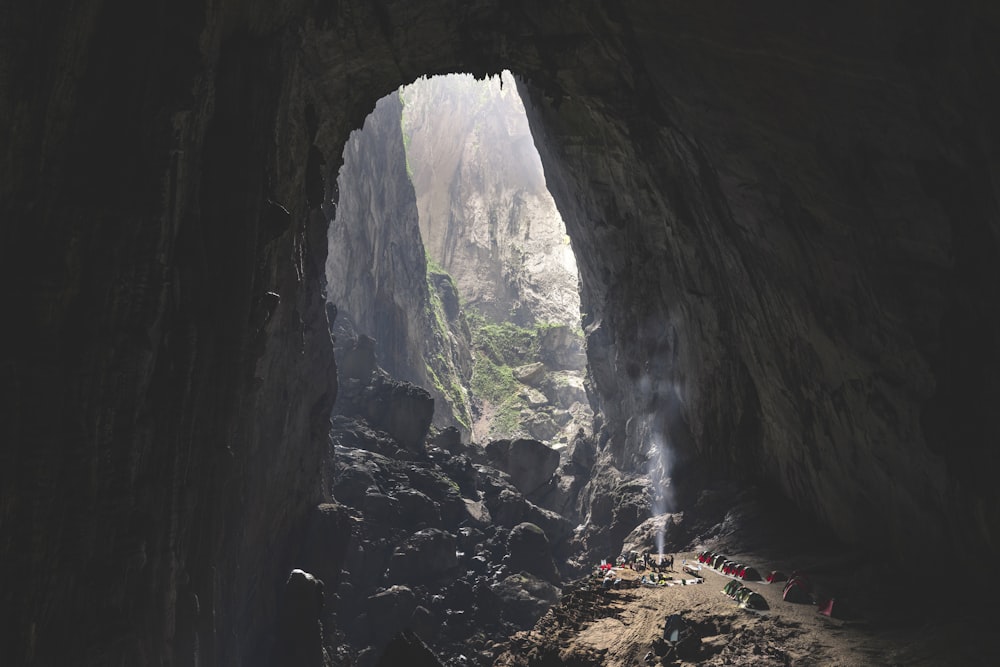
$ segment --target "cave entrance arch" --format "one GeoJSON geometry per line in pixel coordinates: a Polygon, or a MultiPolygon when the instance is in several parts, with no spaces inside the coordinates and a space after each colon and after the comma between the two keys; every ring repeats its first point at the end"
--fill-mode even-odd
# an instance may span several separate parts
{"type": "Polygon", "coordinates": [[[562,447],[580,431],[590,433],[593,417],[584,387],[585,359],[576,262],[562,218],[549,191],[513,75],[507,72],[480,79],[459,73],[420,79],[381,99],[360,130],[351,134],[337,180],[338,203],[330,208],[326,298],[338,308],[338,337],[349,343],[360,335],[372,337],[379,364],[392,376],[424,387],[435,397],[435,426],[455,426],[481,444],[496,438],[531,437],[562,447]]]}

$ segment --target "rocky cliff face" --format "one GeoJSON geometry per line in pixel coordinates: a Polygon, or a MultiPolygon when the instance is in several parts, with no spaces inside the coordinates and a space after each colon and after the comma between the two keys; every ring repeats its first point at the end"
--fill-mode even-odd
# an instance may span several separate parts
{"type": "Polygon", "coordinates": [[[400,122],[402,107],[399,95],[392,94],[380,100],[360,131],[353,134],[344,151],[344,164],[337,179],[338,198],[329,230],[326,268],[327,300],[336,306],[339,320],[336,330],[342,339],[360,334],[375,338],[374,352],[380,365],[395,377],[426,387],[436,399],[435,424],[443,427],[458,424],[468,435],[471,422],[469,401],[464,386],[472,372],[467,330],[463,333],[453,285],[446,274],[429,282],[414,192],[408,176],[400,122]]]}
{"type": "Polygon", "coordinates": [[[421,235],[433,264],[454,279],[463,309],[470,309],[473,349],[472,372],[462,379],[472,389],[473,437],[483,443],[490,439],[526,436],[565,444],[582,428],[590,432],[592,416],[582,388],[585,360],[575,334],[579,326],[579,298],[576,265],[561,217],[545,185],[544,174],[512,76],[508,72],[479,81],[469,75],[448,75],[419,80],[399,92],[405,103],[402,117],[408,167],[417,196],[421,235]]]}
{"type": "Polygon", "coordinates": [[[649,432],[667,435],[679,456],[700,456],[765,480],[848,536],[904,556],[952,541],[997,555],[1000,497],[992,478],[997,461],[1000,337],[997,158],[998,10],[991,3],[664,3],[275,2],[151,3],[87,0],[6,8],[0,27],[0,205],[3,284],[11,286],[2,359],[0,495],[0,654],[15,664],[251,664],[274,642],[279,594],[297,560],[295,537],[322,495],[321,460],[336,383],[320,288],[324,253],[323,185],[349,137],[380,98],[420,75],[462,70],[481,75],[508,68],[523,78],[536,143],[579,261],[594,397],[607,414],[607,450],[622,468],[642,467],[649,432]]]}
{"type": "Polygon", "coordinates": [[[579,292],[576,264],[561,217],[545,185],[544,173],[512,75],[508,73],[480,81],[469,75],[450,75],[424,79],[404,88],[403,128],[420,216],[420,229],[428,254],[454,278],[465,306],[477,309],[492,321],[513,321],[519,324],[558,323],[576,327],[579,322],[579,292]]]}

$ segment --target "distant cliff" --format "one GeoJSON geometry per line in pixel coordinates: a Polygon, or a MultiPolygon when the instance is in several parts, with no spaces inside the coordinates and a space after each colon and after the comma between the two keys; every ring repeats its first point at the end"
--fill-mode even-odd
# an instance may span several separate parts
{"type": "Polygon", "coordinates": [[[512,321],[523,326],[538,323],[562,323],[578,328],[580,320],[577,269],[563,221],[548,190],[522,104],[510,73],[479,82],[470,75],[450,75],[423,79],[403,89],[403,130],[419,213],[420,231],[429,256],[453,277],[466,307],[475,308],[494,321],[512,321]]]}
{"type": "Polygon", "coordinates": [[[449,278],[428,270],[417,222],[417,209],[413,188],[407,175],[405,154],[400,127],[401,102],[395,93],[380,100],[360,131],[353,133],[344,150],[344,164],[338,177],[339,201],[328,231],[328,255],[326,264],[327,300],[338,307],[336,328],[341,337],[362,333],[375,339],[375,351],[379,365],[395,377],[425,387],[435,397],[435,426],[457,425],[467,433],[470,429],[470,409],[462,378],[472,375],[466,334],[463,338],[457,296],[449,278]]]}

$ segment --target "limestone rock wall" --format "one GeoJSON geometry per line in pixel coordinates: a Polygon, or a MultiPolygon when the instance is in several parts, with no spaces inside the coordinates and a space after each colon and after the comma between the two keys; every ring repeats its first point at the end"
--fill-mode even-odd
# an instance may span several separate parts
{"type": "Polygon", "coordinates": [[[575,34],[593,33],[597,21],[620,40],[616,59],[584,42],[579,45],[578,79],[564,73],[570,58],[557,60],[558,78],[532,82],[525,92],[539,103],[530,110],[549,183],[568,225],[580,263],[593,389],[608,419],[609,446],[624,469],[643,470],[649,445],[667,440],[671,458],[703,454],[724,468],[768,480],[845,537],[890,545],[900,557],[914,549],[958,543],[997,546],[998,497],[982,472],[995,463],[998,424],[986,406],[998,396],[998,231],[994,117],[998,101],[980,94],[997,75],[997,52],[986,35],[997,14],[981,5],[943,13],[895,3],[857,13],[765,3],[748,10],[635,3],[565,28],[575,34]]]}
{"type": "Polygon", "coordinates": [[[403,130],[407,138],[407,151],[420,213],[420,231],[429,255],[454,278],[465,306],[475,308],[493,321],[514,321],[523,326],[537,323],[560,323],[575,327],[579,325],[579,293],[576,263],[559,212],[545,185],[545,177],[512,75],[508,73],[480,81],[469,75],[452,75],[420,80],[404,88],[403,130]]]}
{"type": "Polygon", "coordinates": [[[360,131],[353,133],[344,150],[344,162],[332,191],[340,193],[336,203],[327,207],[335,212],[329,226],[326,266],[326,299],[337,306],[339,326],[374,338],[377,361],[390,375],[426,387],[436,398],[435,423],[441,427],[462,423],[467,434],[471,420],[468,399],[461,388],[471,370],[464,361],[469,356],[467,334],[463,338],[457,312],[449,313],[442,303],[437,313],[429,290],[424,247],[421,240],[415,194],[406,170],[406,158],[400,125],[402,106],[399,96],[392,93],[379,101],[360,131]]]}

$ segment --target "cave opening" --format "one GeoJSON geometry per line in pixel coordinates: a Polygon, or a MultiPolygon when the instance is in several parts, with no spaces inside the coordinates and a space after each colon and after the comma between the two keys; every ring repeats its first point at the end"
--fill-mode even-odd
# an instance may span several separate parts
{"type": "MultiPolygon", "coordinates": [[[[755,504],[744,488],[717,485],[696,498],[706,514],[686,510],[663,528],[678,554],[710,547],[767,569],[808,570],[836,605],[792,604],[773,586],[756,584],[773,605],[768,617],[751,616],[719,592],[724,574],[705,570],[712,585],[638,591],[693,613],[701,589],[718,602],[690,616],[708,662],[996,663],[985,616],[975,611],[989,579],[925,576],[997,555],[1000,495],[989,479],[999,422],[990,408],[1000,400],[997,285],[998,118],[996,35],[1000,21],[996,3],[459,3],[195,3],[171,14],[152,4],[80,1],[44,11],[7,11],[0,48],[4,159],[1,183],[12,342],[3,347],[4,447],[0,459],[1,654],[17,664],[330,664],[373,664],[391,631],[412,628],[446,656],[489,664],[502,638],[554,600],[551,563],[583,575],[624,546],[649,515],[647,433],[668,435],[680,466],[697,454],[710,472],[736,472],[807,515],[794,523],[763,513],[749,535],[730,532],[755,504]],[[458,430],[415,439],[431,421],[429,388],[463,401],[462,387],[430,371],[406,346],[426,338],[426,319],[447,318],[449,281],[401,253],[358,253],[343,280],[353,291],[326,306],[320,293],[327,245],[324,197],[336,186],[327,170],[376,99],[422,72],[495,72],[505,63],[518,72],[549,187],[563,214],[578,264],[595,435],[571,442],[552,479],[535,489],[528,470],[510,471],[510,447],[474,448],[458,430]],[[381,328],[416,331],[380,351],[378,361],[418,359],[422,383],[359,383],[374,374],[375,340],[338,335],[335,359],[327,325],[345,326],[372,283],[368,307],[381,328]],[[817,548],[806,530],[831,529],[852,543],[855,553],[817,548]],[[304,660],[269,660],[271,646],[312,653],[304,660]],[[366,412],[359,418],[329,412],[335,398],[366,412]],[[394,300],[408,288],[427,291],[427,301],[394,300]],[[325,581],[327,609],[318,610],[317,580],[325,581]],[[854,619],[826,619],[846,603],[854,619]],[[781,527],[803,538],[779,543],[781,527]],[[415,319],[405,309],[429,304],[415,319]]],[[[534,655],[600,665],[638,625],[606,633],[603,644],[556,645],[565,630],[578,639],[593,597],[566,595],[580,603],[534,655]]],[[[453,340],[440,328],[426,349],[443,357],[453,340]]],[[[644,640],[625,649],[636,663],[652,646],[644,640]]],[[[642,626],[659,639],[664,614],[642,626]]],[[[538,470],[551,470],[546,450],[535,449],[538,470]]]]}
{"type": "Polygon", "coordinates": [[[387,374],[428,389],[435,401],[434,427],[457,427],[462,436],[480,442],[502,438],[531,437],[563,450],[578,433],[591,433],[593,415],[584,386],[586,356],[580,309],[579,276],[569,235],[546,181],[514,75],[507,71],[480,79],[466,73],[423,77],[383,98],[346,145],[337,181],[338,202],[330,208],[325,298],[336,307],[338,334],[346,341],[369,337],[377,363],[387,374]]]}

